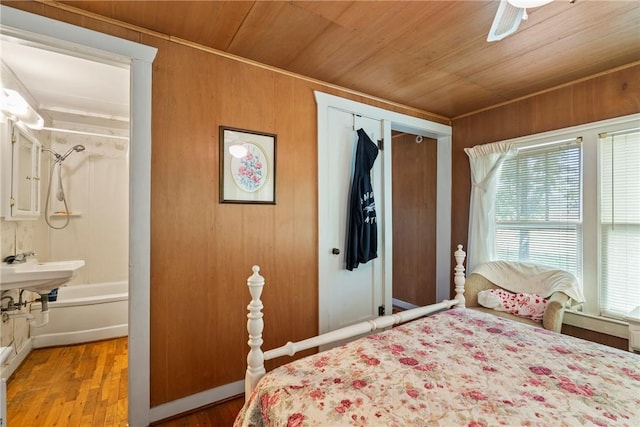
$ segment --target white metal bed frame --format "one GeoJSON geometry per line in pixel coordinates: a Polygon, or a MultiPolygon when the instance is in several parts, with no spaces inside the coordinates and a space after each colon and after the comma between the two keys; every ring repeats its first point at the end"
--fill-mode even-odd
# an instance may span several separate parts
{"type": "Polygon", "coordinates": [[[456,306],[465,308],[464,286],[465,282],[464,265],[466,254],[462,249],[462,245],[458,245],[454,255],[456,263],[454,270],[455,298],[430,305],[416,308],[362,322],[297,342],[289,342],[280,347],[264,352],[261,347],[263,343],[262,334],[264,327],[263,315],[262,311],[263,307],[260,297],[266,280],[259,273],[259,266],[252,266],[253,274],[248,278],[247,283],[252,299],[247,307],[248,313],[247,329],[249,336],[248,344],[250,348],[247,358],[247,367],[245,379],[245,400],[249,397],[258,382],[266,373],[264,362],[285,355],[292,356],[300,351],[351,338],[380,329],[386,328],[456,306]]]}

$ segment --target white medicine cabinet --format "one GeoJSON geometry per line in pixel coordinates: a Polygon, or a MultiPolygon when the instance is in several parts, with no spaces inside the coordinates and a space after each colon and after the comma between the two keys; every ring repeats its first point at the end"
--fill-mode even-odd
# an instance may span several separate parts
{"type": "Polygon", "coordinates": [[[3,214],[6,220],[19,220],[36,219],[40,216],[41,160],[41,144],[33,134],[24,127],[8,119],[2,125],[2,134],[1,138],[3,163],[2,167],[3,197],[2,205],[3,209],[3,214]]]}

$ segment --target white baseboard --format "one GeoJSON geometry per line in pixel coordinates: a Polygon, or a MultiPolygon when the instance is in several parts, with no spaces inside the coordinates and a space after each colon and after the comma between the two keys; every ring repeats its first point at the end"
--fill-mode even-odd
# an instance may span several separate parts
{"type": "Polygon", "coordinates": [[[150,421],[155,422],[211,404],[225,399],[243,394],[245,385],[244,379],[239,381],[211,389],[157,406],[150,409],[150,421]]]}
{"type": "Polygon", "coordinates": [[[55,346],[61,346],[96,341],[127,336],[128,334],[128,324],[116,325],[103,328],[61,333],[55,333],[33,336],[31,337],[33,348],[41,348],[55,346]]]}

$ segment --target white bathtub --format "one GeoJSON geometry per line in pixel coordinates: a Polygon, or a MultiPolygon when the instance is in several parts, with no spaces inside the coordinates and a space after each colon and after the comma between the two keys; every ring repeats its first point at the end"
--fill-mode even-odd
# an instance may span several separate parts
{"type": "MultiPolygon", "coordinates": [[[[49,320],[46,325],[39,327],[31,327],[31,334],[32,344],[34,348],[74,344],[125,336],[128,334],[128,281],[117,282],[63,286],[58,291],[57,301],[49,301],[49,320]]],[[[41,304],[33,304],[32,311],[39,324],[41,304]]]]}

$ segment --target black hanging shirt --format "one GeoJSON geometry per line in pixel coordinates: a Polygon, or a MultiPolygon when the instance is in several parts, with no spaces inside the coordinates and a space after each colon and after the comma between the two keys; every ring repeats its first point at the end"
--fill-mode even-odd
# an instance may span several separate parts
{"type": "Polygon", "coordinates": [[[363,129],[357,131],[358,136],[354,172],[350,197],[348,225],[349,223],[346,259],[346,268],[351,271],[359,265],[377,257],[377,223],[375,207],[375,203],[370,174],[379,150],[363,129]]]}

